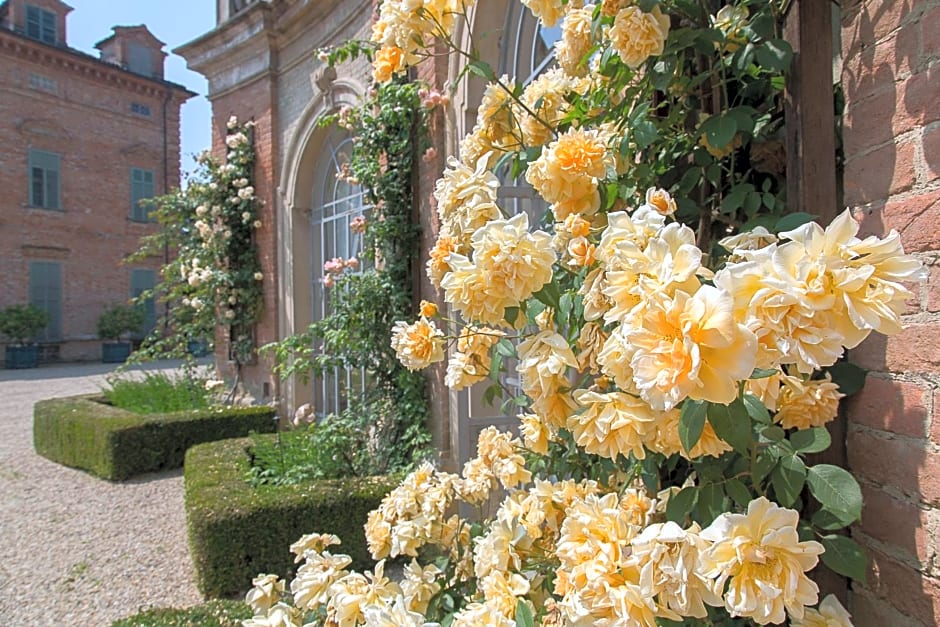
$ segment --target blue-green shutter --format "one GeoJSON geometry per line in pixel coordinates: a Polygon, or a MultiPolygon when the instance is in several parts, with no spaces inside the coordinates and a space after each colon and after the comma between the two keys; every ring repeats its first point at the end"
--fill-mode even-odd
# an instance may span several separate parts
{"type": "Polygon", "coordinates": [[[49,316],[49,323],[37,338],[41,341],[56,341],[61,339],[62,299],[62,272],[60,263],[40,261],[30,263],[29,292],[30,303],[35,305],[47,312],[49,316]]]}
{"type": "MultiPolygon", "coordinates": [[[[156,276],[154,270],[146,269],[133,269],[131,272],[131,297],[136,298],[146,291],[151,290],[155,287],[155,282],[156,276]]],[[[148,334],[156,327],[156,310],[154,298],[149,298],[142,304],[145,314],[144,335],[148,334]]]]}
{"type": "Polygon", "coordinates": [[[54,153],[37,150],[29,150],[30,205],[50,209],[60,209],[60,156],[54,153]]]}
{"type": "Polygon", "coordinates": [[[141,201],[155,197],[154,178],[154,171],[137,168],[131,168],[131,218],[136,221],[148,221],[150,208],[142,204],[141,201]]]}
{"type": "Polygon", "coordinates": [[[57,34],[56,13],[31,5],[27,5],[26,10],[27,14],[26,19],[26,33],[28,37],[47,43],[53,44],[57,43],[57,34]]]}

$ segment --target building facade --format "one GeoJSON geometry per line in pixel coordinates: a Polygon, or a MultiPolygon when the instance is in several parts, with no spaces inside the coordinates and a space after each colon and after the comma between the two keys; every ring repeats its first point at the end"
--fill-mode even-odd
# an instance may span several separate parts
{"type": "MultiPolygon", "coordinates": [[[[842,53],[836,71],[847,101],[842,134],[845,157],[844,198],[867,234],[885,235],[891,228],[899,231],[906,250],[919,256],[930,269],[930,277],[907,312],[905,333],[889,339],[874,336],[853,351],[852,359],[870,370],[865,390],[846,404],[848,463],[861,482],[866,499],[862,523],[853,532],[872,555],[867,585],[855,585],[848,600],[858,625],[931,625],[940,622],[940,453],[940,230],[940,109],[935,104],[940,94],[940,3],[936,0],[850,0],[843,3],[833,42],[842,53]]],[[[318,120],[365,94],[371,79],[367,65],[357,61],[329,71],[317,58],[316,49],[369,35],[373,0],[324,0],[314,3],[286,0],[243,2],[219,0],[217,29],[178,50],[193,68],[209,78],[215,142],[219,147],[229,115],[256,119],[260,160],[257,188],[265,201],[265,228],[260,241],[266,277],[277,277],[265,285],[267,313],[257,332],[261,343],[299,332],[315,317],[324,297],[316,279],[323,261],[354,246],[326,217],[325,208],[354,196],[349,189],[337,194],[333,175],[347,139],[339,130],[320,128],[318,120]]],[[[498,71],[530,79],[548,63],[555,33],[531,21],[516,0],[479,0],[467,31],[462,33],[498,71]]],[[[417,68],[418,78],[453,91],[452,105],[432,119],[431,134],[438,158],[421,164],[416,212],[429,240],[437,229],[429,192],[444,166],[444,155],[456,153],[459,140],[473,125],[484,84],[469,73],[460,77],[455,63],[442,56],[417,68]]],[[[468,456],[476,433],[483,425],[508,421],[470,395],[447,392],[440,369],[430,373],[435,420],[432,426],[443,465],[455,466],[468,456]]],[[[261,363],[248,376],[257,396],[276,397],[288,410],[308,401],[330,404],[328,390],[275,381],[261,363]]],[[[504,200],[523,210],[535,200],[526,190],[503,186],[504,200]]],[[[441,301],[428,284],[420,285],[421,298],[441,301]]],[[[361,208],[346,208],[344,219],[361,208]]]]}
{"type": "MultiPolygon", "coordinates": [[[[47,359],[80,360],[101,358],[96,322],[103,310],[153,287],[162,258],[125,265],[123,259],[138,249],[140,238],[155,231],[142,200],[165,193],[180,183],[180,107],[193,93],[164,79],[164,45],[143,26],[114,27],[112,35],[98,43],[99,58],[68,47],[67,16],[72,8],[58,0],[8,0],[0,6],[0,174],[0,186],[5,190],[0,205],[0,307],[33,302],[50,313],[50,322],[39,337],[47,359]]],[[[157,311],[148,307],[148,325],[154,325],[157,311]]]]}

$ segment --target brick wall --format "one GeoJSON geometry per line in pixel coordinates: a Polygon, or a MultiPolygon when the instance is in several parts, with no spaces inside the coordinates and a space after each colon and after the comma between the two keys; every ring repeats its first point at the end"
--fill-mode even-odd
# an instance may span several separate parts
{"type": "Polygon", "coordinates": [[[96,319],[109,304],[126,302],[130,295],[131,268],[158,269],[161,258],[124,266],[122,258],[138,249],[140,237],[154,231],[154,225],[131,221],[131,167],[153,171],[156,195],[164,193],[164,179],[171,188],[179,185],[179,108],[186,96],[182,90],[139,79],[99,63],[75,58],[71,53],[30,42],[11,34],[0,34],[0,168],[0,307],[29,301],[29,264],[34,261],[50,261],[62,264],[62,343],[60,355],[63,359],[100,359],[100,350],[96,335],[96,319]],[[28,159],[30,148],[60,155],[60,211],[30,206],[28,159]],[[172,94],[166,108],[167,141],[165,154],[163,108],[166,94],[172,94]],[[149,117],[132,111],[132,102],[149,107],[149,117]]]}
{"type": "Polygon", "coordinates": [[[931,271],[927,284],[918,287],[904,317],[905,330],[894,338],[872,337],[852,353],[852,360],[870,370],[864,390],[849,403],[848,453],[850,466],[862,484],[865,501],[863,520],[853,533],[869,551],[870,563],[867,585],[854,587],[851,603],[857,625],[934,625],[940,622],[940,349],[940,137],[940,1],[936,0],[855,0],[843,3],[842,31],[843,79],[847,105],[844,121],[845,173],[845,201],[862,224],[862,235],[899,231],[906,250],[919,256],[931,271]]]}

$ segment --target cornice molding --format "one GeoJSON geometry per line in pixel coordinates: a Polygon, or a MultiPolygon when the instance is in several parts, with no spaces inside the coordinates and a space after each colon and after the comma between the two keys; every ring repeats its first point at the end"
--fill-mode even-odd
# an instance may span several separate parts
{"type": "Polygon", "coordinates": [[[57,68],[82,78],[99,82],[152,97],[163,96],[169,92],[180,104],[196,94],[177,84],[141,76],[69,48],[55,47],[32,41],[9,31],[0,29],[0,53],[19,59],[57,68]]]}

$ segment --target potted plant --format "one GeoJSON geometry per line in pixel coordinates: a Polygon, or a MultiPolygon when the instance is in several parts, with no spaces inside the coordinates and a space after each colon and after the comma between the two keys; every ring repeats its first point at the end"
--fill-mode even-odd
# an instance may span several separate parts
{"type": "Polygon", "coordinates": [[[5,362],[7,368],[16,369],[37,367],[39,358],[39,346],[35,343],[35,339],[38,334],[49,322],[49,317],[47,312],[35,305],[13,305],[0,310],[0,335],[7,339],[9,343],[5,350],[5,362]]]}
{"type": "Polygon", "coordinates": [[[142,332],[145,317],[142,309],[138,307],[129,305],[113,305],[104,311],[98,319],[97,328],[98,336],[103,340],[102,347],[102,362],[107,363],[123,363],[129,356],[133,347],[129,339],[130,335],[142,332]]]}

